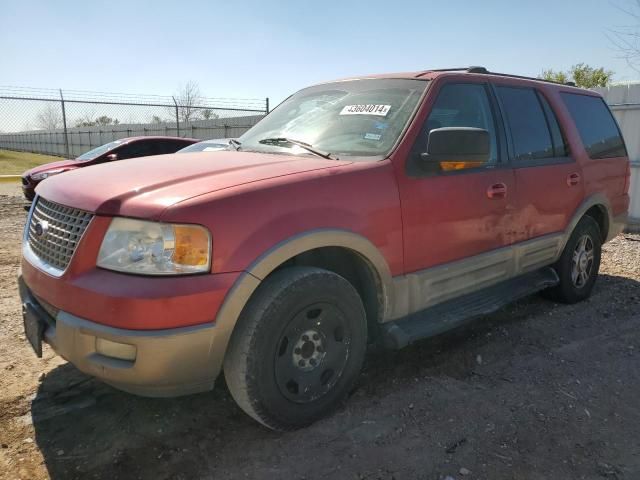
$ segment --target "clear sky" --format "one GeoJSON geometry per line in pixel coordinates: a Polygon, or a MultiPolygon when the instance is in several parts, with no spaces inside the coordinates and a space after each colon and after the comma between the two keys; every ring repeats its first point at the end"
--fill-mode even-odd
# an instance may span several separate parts
{"type": "Polygon", "coordinates": [[[187,80],[197,80],[204,95],[212,97],[272,98],[272,105],[299,88],[318,81],[361,74],[455,66],[482,65],[492,70],[535,76],[544,68],[565,69],[579,61],[613,70],[617,81],[640,79],[640,73],[629,68],[606,36],[609,30],[633,22],[615,6],[628,5],[631,0],[540,0],[527,2],[515,0],[369,0],[263,1],[256,0],[212,1],[199,0],[175,1],[0,0],[0,85],[171,95],[187,80]]]}

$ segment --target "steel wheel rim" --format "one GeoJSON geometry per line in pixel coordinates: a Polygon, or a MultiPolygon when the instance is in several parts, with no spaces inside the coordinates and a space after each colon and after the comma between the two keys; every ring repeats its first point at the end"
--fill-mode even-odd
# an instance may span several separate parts
{"type": "Polygon", "coordinates": [[[571,277],[573,285],[577,288],[583,288],[588,282],[593,270],[594,260],[594,243],[590,236],[585,234],[586,235],[581,236],[577,243],[572,256],[572,260],[571,277]]]}
{"type": "Polygon", "coordinates": [[[283,396],[296,403],[310,403],[326,395],[342,376],[351,352],[352,334],[344,315],[336,306],[329,303],[316,303],[306,307],[296,314],[286,326],[278,341],[274,359],[275,379],[279,389],[283,396]]]}

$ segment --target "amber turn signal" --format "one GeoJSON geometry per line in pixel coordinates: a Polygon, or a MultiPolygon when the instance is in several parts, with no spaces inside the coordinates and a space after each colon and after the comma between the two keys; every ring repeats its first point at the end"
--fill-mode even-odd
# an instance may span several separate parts
{"type": "Polygon", "coordinates": [[[191,266],[200,266],[207,265],[209,261],[209,245],[210,241],[208,232],[201,227],[190,225],[174,225],[175,247],[172,260],[177,264],[191,266]]]}

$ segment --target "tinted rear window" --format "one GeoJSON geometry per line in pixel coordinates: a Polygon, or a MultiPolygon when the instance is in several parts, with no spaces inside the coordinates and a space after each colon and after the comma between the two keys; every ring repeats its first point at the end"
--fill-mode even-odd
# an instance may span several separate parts
{"type": "Polygon", "coordinates": [[[626,149],[615,120],[603,100],[599,97],[567,93],[560,93],[578,130],[583,144],[589,156],[594,159],[626,156],[626,149]]]}
{"type": "Polygon", "coordinates": [[[497,90],[506,113],[513,141],[515,161],[523,161],[547,158],[555,157],[552,139],[542,107],[534,90],[529,88],[507,87],[500,86],[497,90]]]}

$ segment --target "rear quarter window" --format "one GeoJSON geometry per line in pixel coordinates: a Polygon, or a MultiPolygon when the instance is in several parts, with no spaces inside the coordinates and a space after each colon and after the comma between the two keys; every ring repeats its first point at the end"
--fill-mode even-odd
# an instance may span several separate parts
{"type": "Polygon", "coordinates": [[[627,156],[625,145],[617,125],[610,111],[602,98],[598,97],[562,92],[561,96],[578,130],[582,143],[590,158],[595,159],[627,156]]]}

